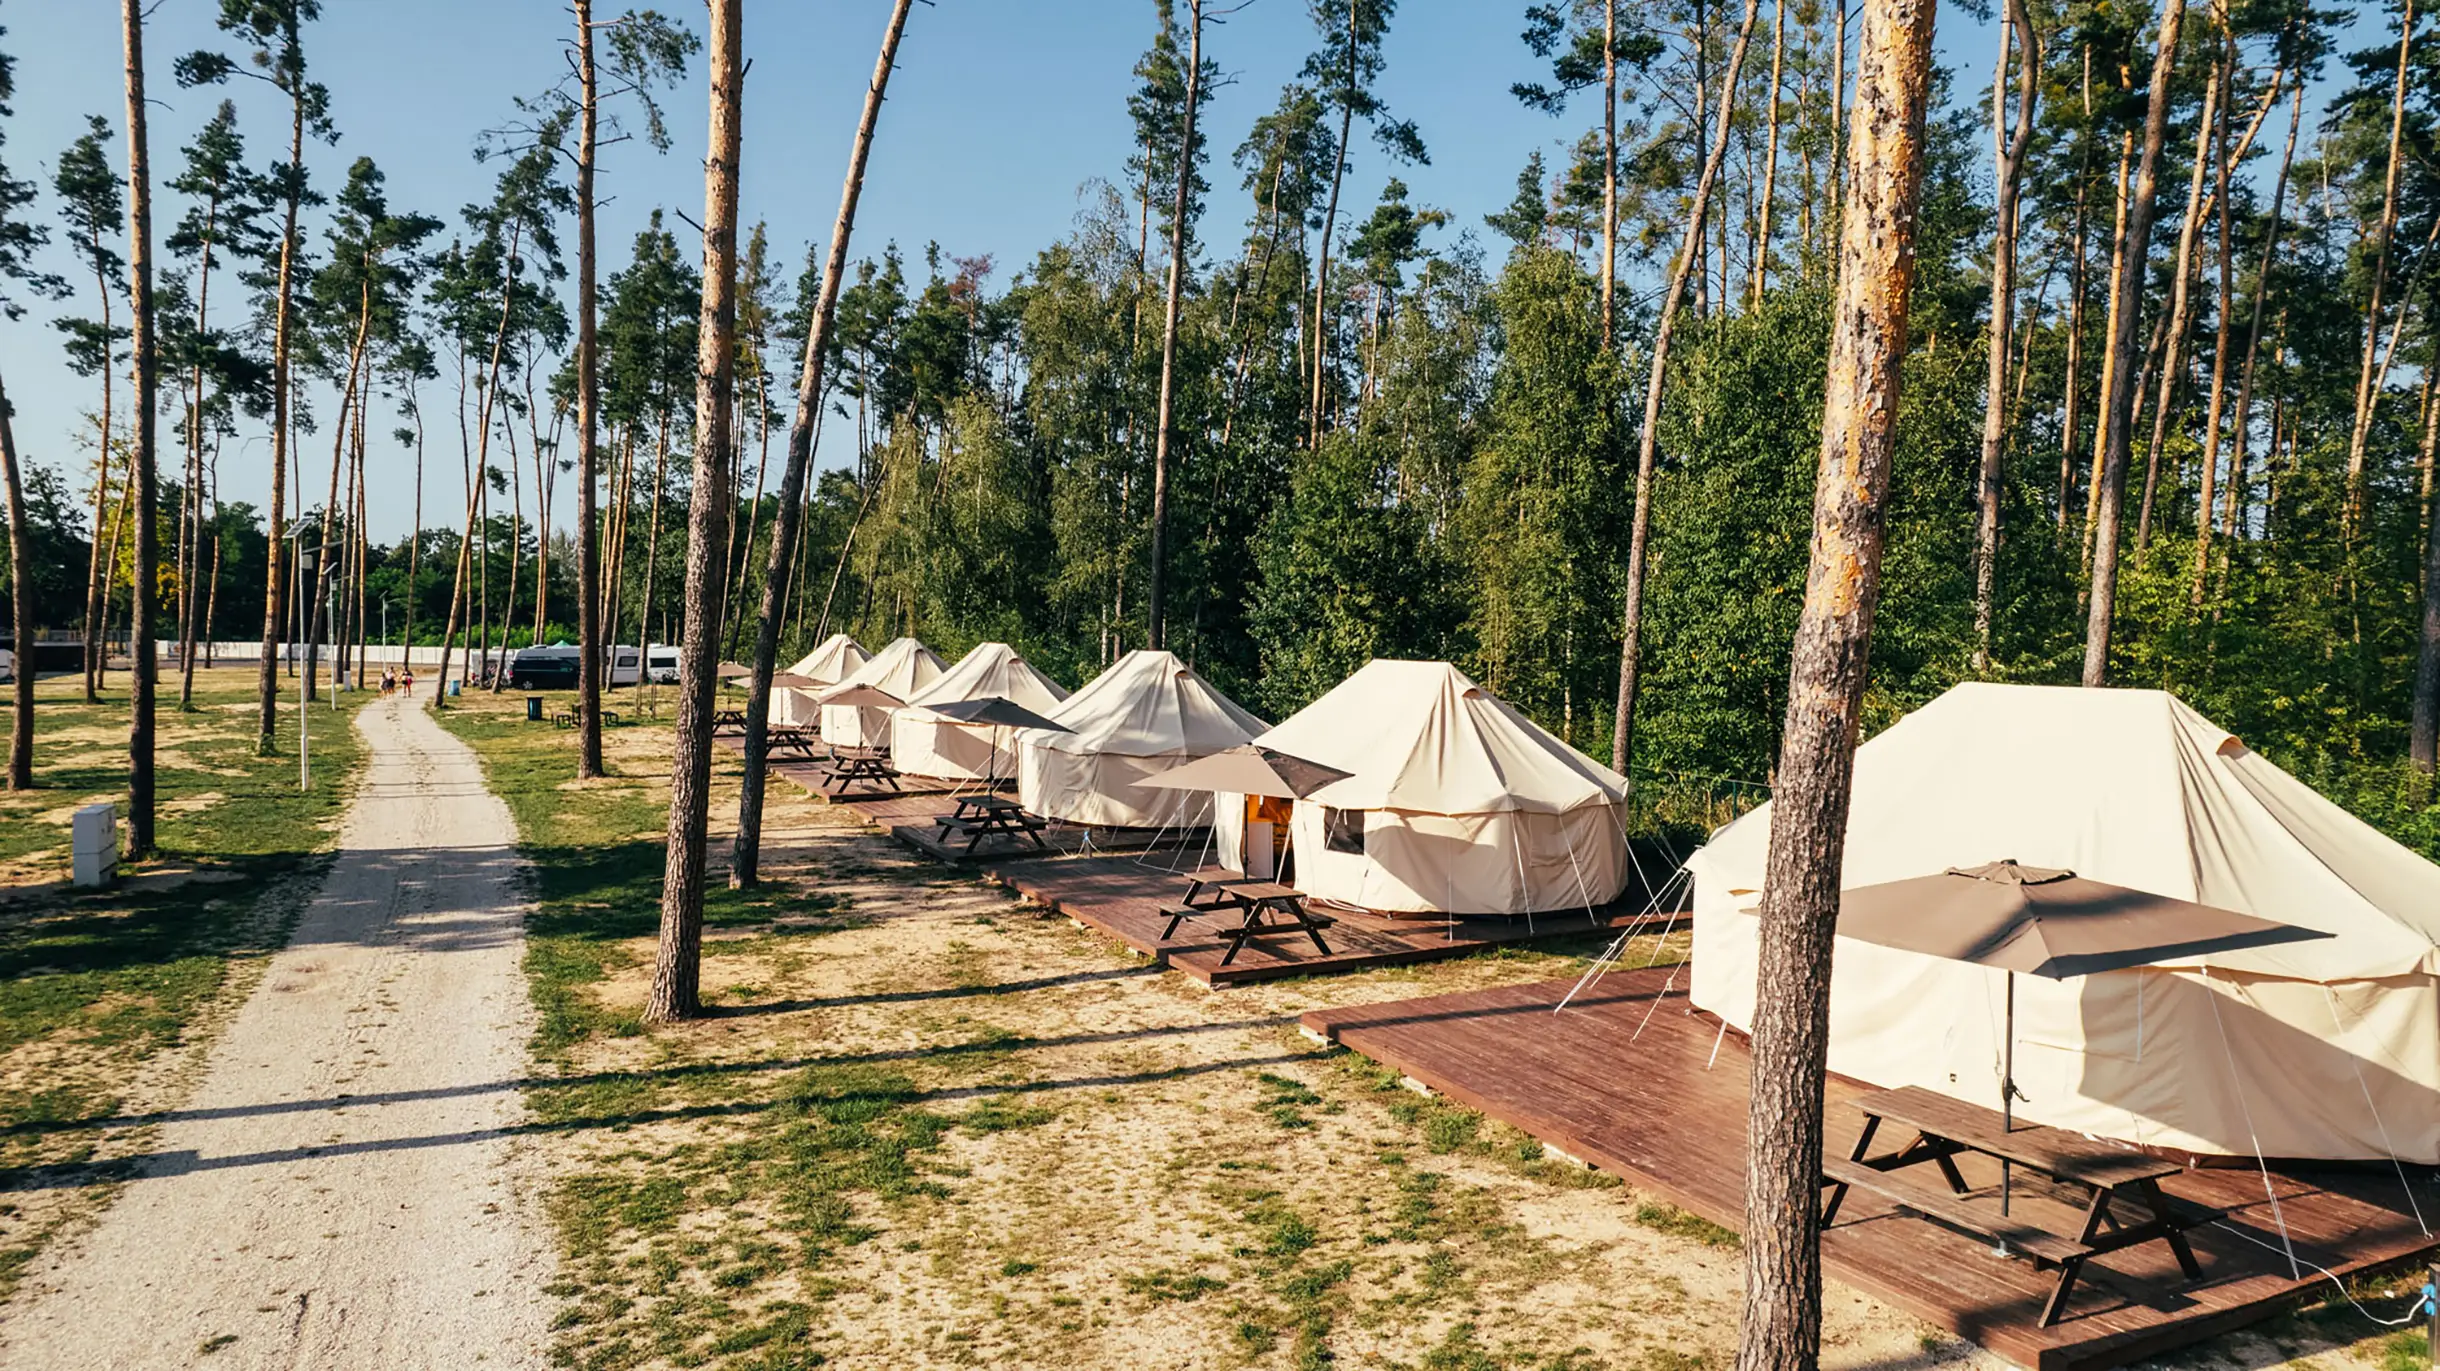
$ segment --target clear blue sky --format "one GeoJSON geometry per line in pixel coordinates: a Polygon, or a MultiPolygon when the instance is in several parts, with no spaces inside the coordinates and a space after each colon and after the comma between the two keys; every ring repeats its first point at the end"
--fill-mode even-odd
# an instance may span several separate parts
{"type": "MultiPolygon", "coordinates": [[[[1085,181],[1121,175],[1132,132],[1123,105],[1154,23],[1151,0],[1072,0],[1027,4],[942,0],[915,8],[882,120],[856,234],[860,256],[896,238],[914,260],[930,239],[954,255],[994,254],[1003,278],[1071,228],[1085,181]]],[[[493,172],[470,158],[476,134],[509,118],[513,96],[541,89],[559,74],[568,13],[557,0],[328,0],[307,38],[310,66],[331,91],[339,145],[313,151],[316,185],[334,189],[352,158],[368,154],[388,172],[392,205],[445,215],[487,195],[493,172]]],[[[1527,152],[1568,142],[1592,114],[1556,119],[1522,110],[1507,90],[1539,65],[1521,44],[1518,0],[1406,0],[1392,33],[1382,94],[1393,111],[1420,123],[1433,164],[1399,171],[1419,202],[1451,210],[1462,228],[1505,203],[1527,152]]],[[[767,219],[776,249],[793,266],[809,240],[829,232],[850,137],[888,0],[748,0],[744,219],[767,219]]],[[[8,166],[44,188],[37,214],[52,217],[51,171],[89,113],[124,122],[117,6],[94,0],[0,0],[6,50],[18,58],[16,113],[5,129],[8,166]]],[[[17,441],[33,461],[69,469],[82,490],[88,457],[71,438],[97,401],[97,385],[67,370],[50,317],[95,310],[90,279],[74,300],[0,327],[0,368],[17,408],[17,441]]],[[[256,164],[276,156],[287,125],[274,93],[257,81],[183,92],[169,76],[174,55],[219,42],[212,0],[159,0],[149,34],[155,178],[173,175],[180,150],[225,92],[236,96],[256,164]]],[[[608,151],[602,180],[604,273],[617,267],[645,214],[663,204],[700,218],[705,109],[699,61],[692,83],[668,99],[674,149],[661,157],[637,140],[608,151]]],[[[1214,150],[1223,160],[1314,44],[1303,0],[1254,0],[1207,37],[1207,50],[1230,80],[1209,108],[1214,150]]],[[[386,439],[387,422],[372,429],[371,521],[376,538],[396,538],[410,523],[411,465],[386,439]]],[[[1952,4],[1942,14],[1942,51],[1967,99],[1984,84],[1993,30],[1952,4]]],[[[268,474],[267,439],[252,430],[223,450],[224,497],[262,503],[268,474]]],[[[462,495],[454,443],[428,449],[427,522],[462,495]]],[[[1248,208],[1223,162],[1206,237],[1223,242],[1248,208]]],[[[1350,173],[1350,196],[1367,206],[1390,168],[1367,143],[1350,173]]],[[[703,11],[690,0],[666,0],[665,10],[700,30],[703,11]]],[[[327,470],[328,435],[301,439],[318,469],[327,470]]],[[[156,209],[156,233],[166,232],[179,206],[156,209]]],[[[54,245],[52,266],[73,276],[72,262],[54,245]]]]}

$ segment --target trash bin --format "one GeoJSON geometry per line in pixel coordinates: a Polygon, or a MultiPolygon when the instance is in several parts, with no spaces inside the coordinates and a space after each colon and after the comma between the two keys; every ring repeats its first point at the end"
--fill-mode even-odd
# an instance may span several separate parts
{"type": "Polygon", "coordinates": [[[526,700],[526,717],[528,722],[540,722],[543,718],[543,698],[538,695],[529,695],[526,700]]]}
{"type": "Polygon", "coordinates": [[[453,679],[446,682],[445,693],[451,697],[457,697],[461,695],[462,681],[453,679]]]}

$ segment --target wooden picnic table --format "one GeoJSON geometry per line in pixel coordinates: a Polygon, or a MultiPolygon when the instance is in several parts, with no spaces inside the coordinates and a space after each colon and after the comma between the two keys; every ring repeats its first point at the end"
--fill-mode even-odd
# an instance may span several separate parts
{"type": "Polygon", "coordinates": [[[1181,906],[1163,911],[1170,919],[1159,940],[1173,939],[1181,922],[1190,917],[1211,916],[1231,943],[1220,964],[1229,965],[1251,940],[1269,934],[1302,932],[1323,955],[1331,955],[1321,932],[1336,923],[1334,919],[1307,909],[1304,894],[1287,885],[1255,880],[1216,880],[1190,876],[1188,893],[1181,906]]]}
{"type": "Polygon", "coordinates": [[[2165,1241],[2190,1281],[2203,1275],[2185,1235],[2187,1228],[2222,1217],[2221,1212],[2174,1199],[2163,1194],[2158,1181],[2183,1170],[2183,1166],[2044,1125],[2008,1126],[2002,1114],[1915,1086],[1866,1094],[1852,1102],[1867,1117],[1850,1156],[1823,1161],[1823,1227],[1830,1227],[1849,1188],[1862,1188],[1935,1221],[1992,1239],[2006,1250],[2060,1271],[2038,1326],[2047,1327],[2058,1321],[2087,1259],[2151,1241],[2165,1241]],[[2017,1212],[2004,1213],[1998,1188],[1969,1189],[1952,1159],[1967,1152],[1994,1157],[2048,1179],[2052,1190],[2086,1208],[2081,1228],[2072,1235],[2054,1231],[2017,1212]],[[1871,1157],[1870,1148],[1884,1120],[1914,1131],[1914,1139],[1894,1152],[1871,1157]],[[1945,1185],[1935,1187],[1909,1174],[1924,1162],[1935,1165],[1945,1185]]]}
{"type": "Polygon", "coordinates": [[[899,791],[898,773],[889,766],[886,754],[874,753],[836,754],[827,764],[830,781],[842,795],[850,786],[861,783],[877,786],[885,784],[893,791],[899,791]]]}
{"type": "Polygon", "coordinates": [[[713,721],[713,732],[717,734],[732,729],[741,733],[746,730],[746,717],[743,710],[733,709],[721,709],[715,713],[713,721]]]}
{"type": "Polygon", "coordinates": [[[791,751],[809,759],[815,756],[817,737],[811,736],[802,725],[774,724],[768,727],[765,739],[766,751],[791,751]]]}
{"type": "Polygon", "coordinates": [[[982,840],[995,836],[1026,839],[1038,850],[1049,850],[1041,835],[1048,825],[1047,819],[1025,812],[1020,803],[989,795],[961,796],[953,812],[936,817],[941,844],[947,848],[960,835],[966,837],[966,855],[972,856],[982,840]]]}

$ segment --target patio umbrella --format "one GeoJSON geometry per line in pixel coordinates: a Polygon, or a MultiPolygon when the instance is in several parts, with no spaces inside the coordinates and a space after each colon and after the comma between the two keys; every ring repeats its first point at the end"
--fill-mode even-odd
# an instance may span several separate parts
{"type": "Polygon", "coordinates": [[[717,679],[728,680],[753,676],[753,668],[731,661],[722,661],[717,665],[716,673],[717,679]]]}
{"type": "Polygon", "coordinates": [[[996,763],[1000,750],[997,730],[1001,728],[1021,728],[1068,732],[1068,728],[1003,697],[987,696],[968,700],[924,705],[932,712],[960,722],[988,725],[994,728],[993,747],[985,778],[987,785],[997,785],[996,763]]]}
{"type": "Polygon", "coordinates": [[[893,708],[903,704],[902,700],[890,693],[868,685],[854,684],[835,687],[826,693],[816,697],[816,703],[827,706],[880,708],[893,708]]]}
{"type": "MultiPolygon", "coordinates": [[[[2019,973],[2059,979],[2142,966],[2168,959],[2328,937],[2328,933],[2081,877],[2070,871],[2026,866],[2009,860],[1843,891],[1837,926],[1839,936],[2007,971],[2002,1093],[2004,1127],[2013,1128],[2014,977],[2019,973]]],[[[2008,1211],[2010,1176],[2003,1159],[2002,1211],[2008,1211]]]]}
{"type": "Polygon", "coordinates": [[[1153,788],[1219,791],[1299,800],[1352,773],[1249,742],[1201,757],[1146,778],[1138,784],[1153,788]]]}
{"type": "Polygon", "coordinates": [[[773,676],[771,683],[774,687],[797,689],[821,689],[825,684],[810,677],[791,672],[780,672],[773,676]]]}

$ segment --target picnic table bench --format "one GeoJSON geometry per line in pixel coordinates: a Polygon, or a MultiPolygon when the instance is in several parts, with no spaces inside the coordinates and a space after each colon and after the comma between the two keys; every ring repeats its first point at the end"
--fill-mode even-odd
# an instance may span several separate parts
{"type": "MultiPolygon", "coordinates": [[[[563,729],[576,728],[580,722],[580,715],[575,710],[559,711],[553,715],[554,726],[563,729]]],[[[617,725],[620,717],[615,711],[601,710],[600,717],[605,725],[617,725]]]]}
{"type": "Polygon", "coordinates": [[[743,710],[735,709],[721,709],[716,712],[713,719],[713,731],[715,735],[732,729],[741,733],[746,730],[746,717],[743,710]]]}
{"type": "Polygon", "coordinates": [[[2059,1320],[2085,1263],[2093,1257],[2154,1241],[2166,1242],[2188,1280],[2202,1277],[2185,1230],[2221,1217],[2223,1212],[2166,1196],[2158,1182],[2185,1169],[2179,1164],[2122,1149],[2070,1131],[2039,1125],[2008,1126],[2002,1114],[1917,1087],[1868,1093],[1852,1102],[1866,1117],[1861,1133],[1848,1158],[1825,1157],[1822,1168],[1824,1229],[1832,1224],[1849,1189],[1862,1189],[1940,1223],[1988,1238],[2060,1274],[2038,1324],[2047,1328],[2059,1320]],[[2021,1213],[2005,1212],[1999,1190],[1968,1188],[1953,1159],[1968,1152],[1993,1157],[2047,1179],[2043,1191],[2086,1207],[2083,1223],[2072,1235],[2046,1227],[2021,1213]],[[1870,1149],[1884,1120],[1915,1131],[1913,1140],[1895,1151],[1872,1157],[1870,1149]],[[1937,1169],[1944,1184],[1934,1185],[1911,1173],[1926,1162],[1937,1169]]]}
{"type": "Polygon", "coordinates": [[[1271,934],[1304,933],[1326,957],[1331,952],[1321,933],[1336,923],[1335,918],[1307,909],[1303,892],[1272,882],[1190,876],[1188,892],[1181,906],[1160,911],[1169,919],[1159,941],[1173,939],[1181,923],[1188,918],[1212,917],[1230,943],[1220,965],[1228,966],[1252,939],[1271,934]]]}
{"type": "Polygon", "coordinates": [[[809,759],[815,757],[817,737],[810,736],[802,725],[773,724],[767,728],[765,740],[766,751],[790,751],[809,759]]]}
{"type": "Polygon", "coordinates": [[[987,793],[958,797],[953,812],[936,818],[942,845],[949,846],[958,835],[966,837],[966,855],[972,856],[982,840],[996,835],[1027,840],[1038,850],[1048,850],[1041,836],[1049,822],[1040,816],[1027,813],[1019,802],[987,793]]]}
{"type": "Polygon", "coordinates": [[[834,755],[827,764],[828,780],[842,794],[852,785],[862,783],[878,787],[884,783],[893,791],[901,790],[897,772],[889,766],[886,755],[875,752],[834,755]]]}

